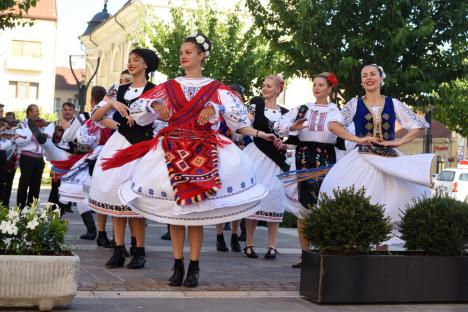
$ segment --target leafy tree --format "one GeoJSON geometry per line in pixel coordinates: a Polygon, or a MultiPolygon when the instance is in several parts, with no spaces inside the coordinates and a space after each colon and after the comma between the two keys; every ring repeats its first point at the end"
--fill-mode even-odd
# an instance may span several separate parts
{"type": "Polygon", "coordinates": [[[301,0],[271,0],[265,5],[263,0],[248,0],[247,5],[254,17],[257,25],[274,50],[284,53],[287,60],[283,63],[286,76],[296,74],[308,77],[326,70],[336,72],[340,80],[345,100],[362,93],[359,73],[363,64],[376,63],[382,65],[388,76],[383,92],[405,101],[409,104],[419,106],[427,105],[432,99],[429,95],[442,84],[466,75],[467,66],[463,61],[468,57],[466,17],[468,13],[468,3],[464,0],[445,1],[429,0],[377,0],[373,1],[357,0],[325,0],[321,1],[301,0]]]}
{"type": "Polygon", "coordinates": [[[171,9],[172,22],[166,23],[154,17],[143,22],[143,31],[138,40],[140,45],[146,46],[149,38],[150,44],[157,52],[161,59],[159,71],[171,78],[184,75],[179,63],[179,51],[184,38],[194,32],[200,32],[207,36],[213,42],[213,48],[205,64],[204,75],[215,78],[227,84],[238,83],[245,87],[247,95],[252,95],[254,88],[259,86],[265,76],[275,73],[280,63],[279,53],[272,53],[268,43],[261,37],[259,30],[254,27],[248,27],[245,22],[246,12],[237,11],[224,13],[213,10],[208,1],[195,10],[185,10],[181,8],[171,9]]]}
{"type": "Polygon", "coordinates": [[[30,20],[24,20],[22,15],[26,14],[31,7],[36,7],[38,0],[24,0],[20,1],[10,0],[2,0],[0,3],[0,30],[4,30],[7,28],[13,28],[17,26],[31,25],[33,22],[30,20]]]}
{"type": "Polygon", "coordinates": [[[434,99],[435,108],[435,118],[443,123],[448,128],[460,134],[464,137],[468,137],[468,80],[462,79],[447,83],[443,83],[437,91],[433,93],[435,100],[434,99]]]}

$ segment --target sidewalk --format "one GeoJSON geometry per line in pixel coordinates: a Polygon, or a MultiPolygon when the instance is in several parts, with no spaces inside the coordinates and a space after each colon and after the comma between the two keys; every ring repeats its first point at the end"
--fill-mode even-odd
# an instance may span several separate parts
{"type": "MultiPolygon", "coordinates": [[[[280,229],[278,244],[279,257],[274,261],[262,259],[266,249],[267,232],[265,227],[258,227],[256,235],[256,250],[260,257],[256,259],[247,258],[241,253],[228,252],[224,253],[216,252],[216,235],[214,226],[205,226],[205,236],[200,263],[200,287],[193,289],[168,287],[167,283],[173,262],[170,242],[161,240],[160,236],[166,231],[166,225],[148,221],[146,246],[147,260],[144,270],[106,269],[104,264],[111,255],[111,250],[97,247],[95,243],[77,239],[85,231],[75,207],[75,212],[63,216],[70,221],[69,228],[66,238],[81,258],[81,266],[79,276],[79,291],[72,305],[57,310],[76,311],[82,312],[87,311],[182,311],[186,312],[209,311],[223,312],[244,311],[286,311],[291,312],[314,311],[334,312],[349,311],[379,311],[383,312],[398,311],[468,311],[468,305],[453,304],[441,305],[346,305],[326,306],[313,304],[298,295],[300,270],[291,268],[291,264],[297,261],[300,254],[299,245],[295,229],[280,229]]],[[[49,190],[45,188],[41,193],[41,198],[47,199],[49,190]]],[[[224,234],[229,247],[230,233],[225,230],[224,234]]],[[[107,227],[108,233],[112,233],[109,220],[107,227]]],[[[34,310],[16,309],[11,311],[36,311],[34,310]]],[[[187,246],[185,258],[188,259],[187,246]]],[[[126,237],[127,246],[130,239],[126,237]]]]}

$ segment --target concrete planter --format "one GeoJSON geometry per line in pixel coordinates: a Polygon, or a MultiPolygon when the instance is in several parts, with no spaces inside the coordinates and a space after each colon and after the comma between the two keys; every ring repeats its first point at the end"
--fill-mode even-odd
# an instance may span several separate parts
{"type": "Polygon", "coordinates": [[[77,276],[80,260],[78,256],[30,256],[0,255],[0,307],[31,307],[38,306],[40,311],[51,311],[55,305],[63,305],[71,303],[77,292],[77,276]]]}

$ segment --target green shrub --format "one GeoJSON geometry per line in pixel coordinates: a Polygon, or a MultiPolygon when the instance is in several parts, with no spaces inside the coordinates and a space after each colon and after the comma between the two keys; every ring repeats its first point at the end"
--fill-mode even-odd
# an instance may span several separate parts
{"type": "Polygon", "coordinates": [[[61,255],[69,253],[69,247],[64,243],[65,235],[68,225],[66,220],[60,218],[60,211],[52,205],[40,205],[37,200],[30,207],[9,209],[0,205],[0,255],[61,255]]]}
{"type": "Polygon", "coordinates": [[[420,251],[428,255],[441,256],[450,256],[463,255],[464,251],[464,244],[468,242],[468,203],[461,202],[449,197],[437,195],[431,198],[426,198],[415,200],[412,205],[408,206],[400,223],[401,238],[405,241],[405,249],[416,251],[420,251]]]}
{"type": "Polygon", "coordinates": [[[371,251],[372,245],[377,245],[388,239],[392,228],[389,217],[385,217],[383,205],[377,204],[371,204],[369,197],[365,197],[365,188],[357,190],[353,187],[341,190],[339,189],[333,191],[334,199],[323,193],[319,201],[318,205],[312,208],[310,214],[306,217],[305,222],[304,234],[307,239],[322,252],[329,252],[343,254],[352,254],[367,253],[371,251]]]}

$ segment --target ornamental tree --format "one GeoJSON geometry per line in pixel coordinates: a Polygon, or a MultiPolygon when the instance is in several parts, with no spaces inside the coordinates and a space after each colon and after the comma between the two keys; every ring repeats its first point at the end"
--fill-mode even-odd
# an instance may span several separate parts
{"type": "Polygon", "coordinates": [[[270,46],[262,37],[259,30],[255,26],[250,27],[246,25],[246,17],[249,13],[238,10],[230,12],[224,12],[214,11],[208,1],[195,10],[187,10],[180,8],[171,9],[172,22],[164,22],[154,16],[145,20],[142,25],[143,30],[138,39],[138,43],[142,46],[149,46],[156,50],[161,59],[161,63],[158,70],[170,78],[181,76],[183,72],[179,64],[179,53],[180,47],[185,37],[195,32],[203,33],[212,41],[213,47],[205,64],[203,72],[205,76],[215,78],[226,84],[238,83],[245,87],[247,96],[252,95],[253,89],[261,84],[264,77],[277,71],[281,60],[278,52],[272,52],[270,46]]]}
{"type": "Polygon", "coordinates": [[[33,23],[31,20],[24,20],[23,15],[27,14],[28,10],[32,7],[36,7],[38,0],[24,0],[20,1],[10,0],[2,0],[0,3],[0,30],[4,30],[7,28],[13,28],[17,26],[21,26],[30,25],[33,23]]]}
{"type": "Polygon", "coordinates": [[[426,0],[407,1],[401,0],[378,0],[374,1],[354,0],[327,0],[321,1],[299,0],[269,0],[267,4],[262,0],[248,0],[247,5],[262,33],[269,42],[274,51],[283,53],[286,59],[281,65],[286,76],[296,75],[310,77],[315,74],[325,71],[337,72],[345,100],[363,93],[360,83],[360,70],[363,64],[376,63],[383,66],[388,77],[383,92],[415,106],[423,107],[434,100],[430,95],[441,85],[466,75],[467,64],[462,61],[468,58],[466,17],[468,13],[467,1],[461,0],[446,1],[426,0]]]}
{"type": "Polygon", "coordinates": [[[434,106],[435,118],[443,123],[448,128],[458,133],[464,137],[468,137],[468,79],[459,79],[461,80],[456,80],[449,83],[443,83],[438,90],[434,92],[434,106]]]}

